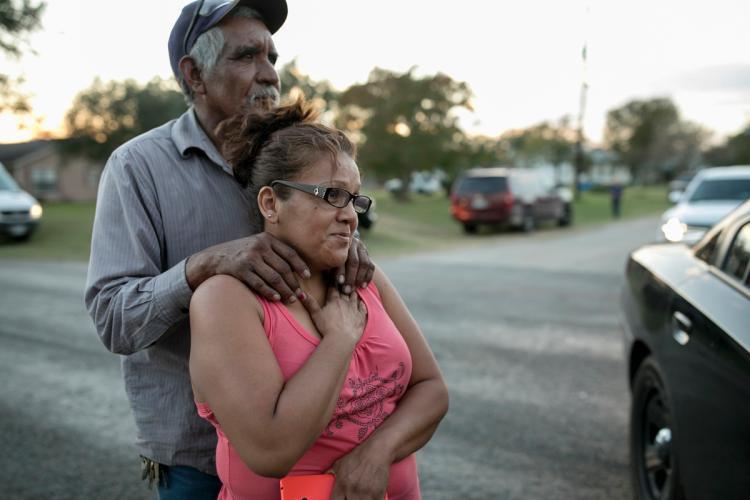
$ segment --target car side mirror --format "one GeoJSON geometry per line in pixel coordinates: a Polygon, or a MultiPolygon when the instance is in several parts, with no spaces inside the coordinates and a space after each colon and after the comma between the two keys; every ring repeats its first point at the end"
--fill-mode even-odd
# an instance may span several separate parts
{"type": "Polygon", "coordinates": [[[670,202],[674,204],[678,203],[681,199],[683,195],[683,192],[679,191],[673,191],[669,193],[668,198],[670,202]]]}

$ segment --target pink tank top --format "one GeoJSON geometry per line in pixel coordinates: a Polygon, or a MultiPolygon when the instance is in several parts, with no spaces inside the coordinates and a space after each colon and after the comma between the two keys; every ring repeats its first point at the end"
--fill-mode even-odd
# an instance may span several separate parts
{"type": "MultiPolygon", "coordinates": [[[[312,447],[304,454],[293,468],[289,475],[317,474],[327,472],[335,461],[349,452],[368,437],[394,410],[409,384],[412,368],[411,355],[405,342],[383,307],[377,288],[372,282],[366,289],[356,290],[367,308],[368,318],[363,334],[355,348],[347,376],[331,420],[312,447]]],[[[218,437],[216,456],[217,472],[223,484],[218,500],[272,500],[280,498],[279,479],[258,476],[244,464],[222,430],[208,404],[196,403],[199,415],[212,423],[216,429],[218,437]]],[[[270,302],[258,296],[264,312],[264,328],[285,379],[291,378],[315,350],[320,340],[304,329],[283,304],[270,302]]],[[[390,500],[421,500],[415,455],[413,454],[405,459],[392,465],[387,492],[390,500]]]]}

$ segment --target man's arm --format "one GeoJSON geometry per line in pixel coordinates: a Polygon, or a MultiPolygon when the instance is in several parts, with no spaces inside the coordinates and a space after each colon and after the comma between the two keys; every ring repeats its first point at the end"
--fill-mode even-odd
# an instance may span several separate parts
{"type": "Polygon", "coordinates": [[[110,351],[121,354],[129,354],[153,345],[173,324],[187,317],[187,311],[192,292],[186,280],[184,260],[165,271],[163,263],[164,235],[158,201],[152,180],[138,160],[124,148],[113,153],[106,165],[99,186],[85,296],[85,303],[102,341],[110,351]]]}

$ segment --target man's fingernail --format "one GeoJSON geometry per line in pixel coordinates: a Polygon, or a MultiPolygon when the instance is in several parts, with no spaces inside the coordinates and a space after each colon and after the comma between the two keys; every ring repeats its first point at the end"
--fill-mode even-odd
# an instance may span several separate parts
{"type": "Polygon", "coordinates": [[[346,285],[343,290],[345,294],[350,294],[352,290],[351,287],[352,286],[346,285]]]}
{"type": "Polygon", "coordinates": [[[362,289],[366,289],[367,288],[369,284],[367,282],[363,282],[360,286],[362,289]]]}
{"type": "Polygon", "coordinates": [[[278,294],[274,294],[272,298],[274,302],[275,301],[279,301],[281,298],[278,294]]]}
{"type": "Polygon", "coordinates": [[[339,284],[343,284],[345,282],[345,278],[344,275],[339,275],[337,278],[337,280],[339,284]]]}
{"type": "Polygon", "coordinates": [[[311,276],[310,270],[306,269],[303,272],[303,274],[304,278],[309,279],[311,276]]]}
{"type": "Polygon", "coordinates": [[[293,303],[296,302],[296,297],[294,296],[290,296],[288,300],[289,303],[293,303]]]}

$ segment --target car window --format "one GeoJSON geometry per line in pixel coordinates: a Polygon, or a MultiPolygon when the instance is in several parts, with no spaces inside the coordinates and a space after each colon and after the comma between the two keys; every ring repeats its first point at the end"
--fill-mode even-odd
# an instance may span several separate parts
{"type": "Polygon", "coordinates": [[[14,180],[0,163],[0,191],[6,190],[7,191],[18,191],[19,189],[18,185],[16,184],[14,180]]]}
{"type": "Polygon", "coordinates": [[[742,282],[746,282],[748,278],[748,274],[750,259],[750,223],[743,226],[737,234],[729,250],[723,270],[732,277],[736,278],[742,282]]]}
{"type": "Polygon", "coordinates": [[[466,177],[460,181],[456,190],[456,194],[469,193],[481,193],[485,194],[505,191],[507,186],[507,180],[503,177],[466,177]]]}
{"type": "Polygon", "coordinates": [[[696,257],[702,260],[711,265],[713,265],[718,247],[717,245],[721,232],[717,231],[708,241],[698,248],[695,253],[696,257]]]}
{"type": "Polygon", "coordinates": [[[713,180],[706,180],[698,185],[690,197],[689,202],[694,202],[716,200],[727,200],[742,201],[750,199],[750,179],[715,179],[713,180]]]}

